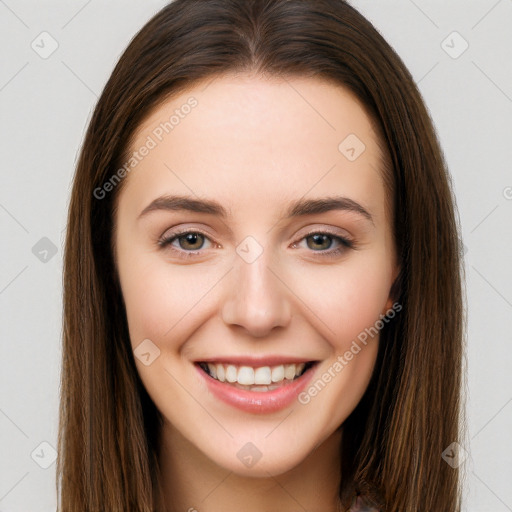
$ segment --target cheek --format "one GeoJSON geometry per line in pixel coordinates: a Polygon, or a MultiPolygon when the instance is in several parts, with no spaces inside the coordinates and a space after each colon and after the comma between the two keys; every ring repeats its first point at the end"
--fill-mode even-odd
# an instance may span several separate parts
{"type": "Polygon", "coordinates": [[[124,269],[121,261],[120,268],[120,275],[122,291],[125,303],[127,317],[132,343],[137,344],[143,339],[148,338],[154,341],[159,335],[172,326],[172,317],[170,313],[173,309],[168,310],[167,295],[168,284],[164,276],[159,275],[154,269],[152,265],[143,266],[139,263],[131,262],[124,269]]]}
{"type": "Polygon", "coordinates": [[[306,407],[312,407],[319,416],[319,422],[326,425],[325,432],[330,432],[341,424],[359,403],[367,388],[371,378],[378,352],[379,340],[377,325],[380,319],[380,314],[385,312],[389,293],[389,279],[384,266],[375,260],[372,265],[366,264],[333,267],[329,270],[324,269],[323,274],[309,280],[304,272],[300,279],[303,300],[309,307],[311,311],[310,317],[317,330],[330,346],[331,354],[322,364],[316,378],[298,398],[300,403],[306,407]]]}
{"type": "Polygon", "coordinates": [[[305,305],[302,309],[324,338],[328,340],[337,353],[347,350],[351,343],[355,339],[367,328],[375,325],[381,314],[386,312],[389,295],[390,279],[383,260],[364,261],[362,257],[359,262],[328,266],[313,272],[294,272],[293,280],[295,293],[305,305]]]}
{"type": "Polygon", "coordinates": [[[147,337],[162,347],[163,340],[167,344],[174,339],[178,344],[187,337],[184,330],[193,329],[196,322],[197,315],[204,315],[202,310],[208,303],[208,296],[209,292],[219,280],[218,272],[204,272],[199,277],[192,266],[173,267],[158,260],[149,258],[144,264],[142,257],[137,261],[120,262],[120,275],[122,291],[125,303],[131,341],[134,346],[147,337]]]}
{"type": "Polygon", "coordinates": [[[331,320],[334,326],[333,330],[344,334],[343,338],[355,339],[364,329],[375,324],[380,314],[384,312],[389,294],[389,284],[383,275],[369,268],[359,273],[352,273],[341,279],[335,290],[338,298],[339,308],[336,312],[331,306],[331,320]]]}

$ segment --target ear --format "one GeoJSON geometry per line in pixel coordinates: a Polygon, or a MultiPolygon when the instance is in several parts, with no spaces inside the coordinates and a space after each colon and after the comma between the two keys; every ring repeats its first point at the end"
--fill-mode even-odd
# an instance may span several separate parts
{"type": "Polygon", "coordinates": [[[399,265],[395,265],[393,273],[393,281],[390,288],[388,299],[385,305],[385,311],[381,312],[384,316],[388,310],[392,308],[392,306],[399,298],[401,294],[402,270],[399,265]]]}

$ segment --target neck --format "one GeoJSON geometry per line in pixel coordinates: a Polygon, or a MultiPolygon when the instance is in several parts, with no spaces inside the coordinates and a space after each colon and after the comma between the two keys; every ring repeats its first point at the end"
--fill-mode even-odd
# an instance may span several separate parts
{"type": "Polygon", "coordinates": [[[299,465],[282,474],[261,478],[238,475],[216,464],[202,453],[171,426],[164,422],[161,434],[159,461],[161,474],[162,494],[166,512],[233,512],[242,510],[246,512],[260,512],[264,510],[278,510],[282,512],[295,512],[299,509],[314,512],[337,512],[338,508],[338,492],[340,481],[340,453],[341,431],[336,431],[303,460],[299,465]]]}

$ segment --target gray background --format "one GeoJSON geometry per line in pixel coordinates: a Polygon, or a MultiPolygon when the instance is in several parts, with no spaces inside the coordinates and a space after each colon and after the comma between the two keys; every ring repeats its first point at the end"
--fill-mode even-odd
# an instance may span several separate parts
{"type": "MultiPolygon", "coordinates": [[[[71,178],[80,145],[95,102],[120,54],[138,29],[167,2],[162,0],[130,1],[83,0],[71,1],[0,0],[0,135],[1,151],[0,228],[2,244],[0,275],[0,512],[53,511],[56,505],[53,449],[56,445],[61,333],[61,280],[63,237],[71,178]],[[51,49],[53,39],[59,46],[47,59],[40,56],[51,49]]],[[[467,299],[468,308],[467,395],[468,436],[464,446],[469,455],[463,465],[466,472],[465,511],[512,511],[512,376],[512,337],[510,329],[512,308],[512,268],[510,264],[512,201],[512,31],[512,0],[455,1],[411,0],[378,1],[358,0],[352,3],[366,15],[398,52],[414,75],[434,119],[453,178],[466,249],[467,299]]]]}

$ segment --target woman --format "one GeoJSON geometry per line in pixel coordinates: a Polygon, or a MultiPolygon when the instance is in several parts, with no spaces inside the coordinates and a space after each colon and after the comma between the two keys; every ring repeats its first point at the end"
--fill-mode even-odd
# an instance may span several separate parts
{"type": "Polygon", "coordinates": [[[60,510],[166,511],[347,510],[415,511],[460,510],[459,472],[441,454],[460,438],[462,315],[458,232],[449,179],[432,124],[416,86],[402,62],[369,22],[342,0],[265,0],[175,0],[151,19],[128,46],[103,91],[88,129],[75,176],[69,214],[64,275],[64,338],[58,470],[60,510]]]}

